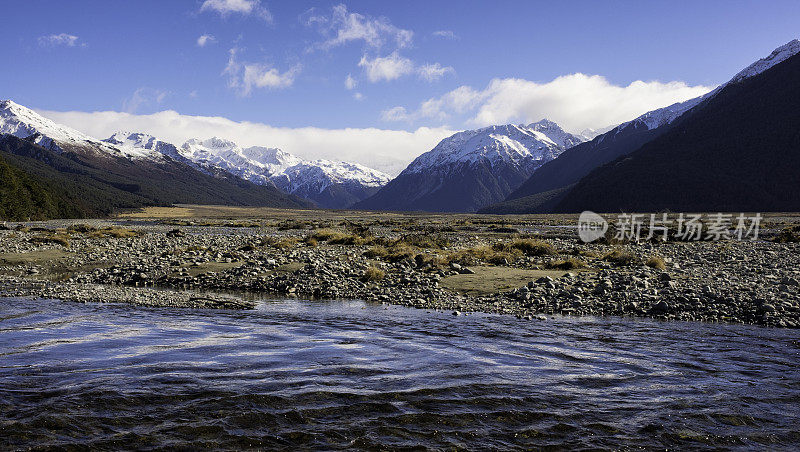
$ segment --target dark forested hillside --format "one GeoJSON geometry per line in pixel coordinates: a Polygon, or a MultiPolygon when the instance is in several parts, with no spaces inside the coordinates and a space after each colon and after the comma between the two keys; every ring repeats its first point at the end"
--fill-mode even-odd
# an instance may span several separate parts
{"type": "Polygon", "coordinates": [[[630,154],[595,170],[580,181],[555,207],[556,212],[572,212],[590,210],[609,212],[622,211],[658,211],[666,209],[677,211],[800,211],[800,89],[800,56],[795,56],[758,75],[727,86],[706,102],[703,108],[691,111],[680,118],[669,131],[630,154]]]}

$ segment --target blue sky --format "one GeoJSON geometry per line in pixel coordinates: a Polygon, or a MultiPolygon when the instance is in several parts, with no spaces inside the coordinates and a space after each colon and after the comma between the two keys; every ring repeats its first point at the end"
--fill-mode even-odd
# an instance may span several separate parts
{"type": "MultiPolygon", "coordinates": [[[[184,117],[221,117],[237,123],[254,123],[285,131],[312,127],[320,130],[375,129],[427,135],[407,151],[398,150],[395,167],[450,131],[498,122],[529,122],[548,116],[572,130],[616,124],[652,109],[704,93],[776,47],[798,37],[800,2],[794,1],[412,1],[365,1],[327,2],[235,0],[33,1],[3,2],[2,51],[11,67],[0,72],[0,96],[44,112],[123,112],[111,119],[86,115],[57,118],[85,131],[100,134],[113,127],[136,126],[164,132],[139,118],[167,110],[184,117]],[[198,38],[211,35],[201,47],[198,38]]],[[[320,141],[275,137],[276,144],[309,157],[320,141]]],[[[318,155],[329,157],[332,151],[317,150],[318,155]]]]}

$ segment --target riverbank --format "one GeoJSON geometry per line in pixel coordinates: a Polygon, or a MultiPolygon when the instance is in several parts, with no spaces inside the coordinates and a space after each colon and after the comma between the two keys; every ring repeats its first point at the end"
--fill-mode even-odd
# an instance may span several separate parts
{"type": "Polygon", "coordinates": [[[58,221],[30,224],[8,224],[0,233],[0,296],[24,296],[81,301],[113,301],[144,305],[247,309],[252,304],[234,296],[207,295],[218,292],[252,292],[287,297],[326,299],[356,299],[463,313],[475,311],[513,315],[521,318],[542,319],[551,314],[650,317],[659,319],[742,323],[795,328],[800,327],[800,245],[770,241],[781,229],[799,222],[798,217],[785,215],[768,218],[760,241],[584,244],[578,240],[572,216],[541,216],[413,215],[318,211],[280,211],[268,209],[200,208],[185,207],[131,213],[111,221],[58,221]]]}

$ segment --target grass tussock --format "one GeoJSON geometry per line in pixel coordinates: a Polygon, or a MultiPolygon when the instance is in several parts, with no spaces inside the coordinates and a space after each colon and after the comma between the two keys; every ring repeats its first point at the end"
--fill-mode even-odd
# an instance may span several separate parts
{"type": "Polygon", "coordinates": [[[629,252],[619,248],[617,248],[606,254],[602,259],[613,264],[617,266],[626,266],[634,264],[637,260],[636,256],[629,252]]]}
{"type": "Polygon", "coordinates": [[[650,256],[646,263],[648,267],[659,270],[666,270],[666,262],[662,257],[655,255],[650,256]]]}
{"type": "Polygon", "coordinates": [[[386,275],[384,271],[374,266],[370,266],[365,270],[364,274],[361,279],[365,282],[379,281],[384,279],[386,275]]]}
{"type": "Polygon", "coordinates": [[[532,256],[534,257],[558,254],[558,251],[549,243],[541,240],[533,239],[517,239],[507,243],[499,243],[494,245],[494,248],[498,251],[508,251],[517,250],[527,256],[532,256]]]}
{"type": "Polygon", "coordinates": [[[60,245],[66,247],[70,247],[70,236],[63,234],[46,234],[33,237],[28,242],[39,245],[48,244],[55,244],[60,245]]]}
{"type": "Polygon", "coordinates": [[[425,249],[442,249],[448,247],[450,244],[448,240],[442,237],[434,235],[417,234],[405,235],[395,243],[425,249]]]}
{"type": "Polygon", "coordinates": [[[390,253],[385,247],[378,245],[380,246],[374,246],[370,248],[364,252],[364,256],[371,259],[382,258],[386,257],[390,253]]]}
{"type": "Polygon", "coordinates": [[[285,237],[281,238],[275,237],[265,237],[262,241],[261,246],[267,246],[282,250],[286,250],[290,249],[294,247],[301,241],[297,238],[291,237],[285,237]]]}
{"type": "Polygon", "coordinates": [[[582,260],[572,257],[565,260],[554,260],[547,264],[547,268],[554,269],[567,270],[571,270],[583,268],[587,268],[587,264],[582,260]]]}
{"type": "Polygon", "coordinates": [[[793,226],[782,229],[773,240],[774,242],[783,243],[795,243],[800,242],[800,225],[796,226],[793,226]]]}

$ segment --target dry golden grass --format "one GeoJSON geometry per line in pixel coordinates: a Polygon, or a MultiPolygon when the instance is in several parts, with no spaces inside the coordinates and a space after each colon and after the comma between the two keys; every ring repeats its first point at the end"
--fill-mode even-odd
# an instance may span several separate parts
{"type": "Polygon", "coordinates": [[[610,262],[615,265],[620,266],[625,266],[630,265],[636,262],[637,260],[636,256],[629,252],[619,248],[616,248],[604,256],[603,260],[610,262]]]}
{"type": "Polygon", "coordinates": [[[587,266],[585,262],[579,259],[572,257],[565,260],[552,261],[547,264],[547,268],[553,269],[568,270],[572,270],[577,269],[586,268],[587,266]]]}
{"type": "Polygon", "coordinates": [[[517,250],[526,255],[535,257],[539,256],[552,255],[558,254],[558,251],[549,243],[542,240],[530,239],[517,239],[510,242],[504,243],[498,243],[494,245],[494,248],[499,251],[506,251],[517,250]]]}
{"type": "Polygon", "coordinates": [[[29,239],[29,242],[39,245],[44,244],[55,244],[60,245],[66,247],[70,247],[70,236],[63,234],[45,234],[36,236],[29,239]]]}
{"type": "Polygon", "coordinates": [[[369,266],[362,277],[362,281],[366,282],[383,280],[385,277],[385,272],[382,270],[374,266],[369,266]]]}
{"type": "Polygon", "coordinates": [[[371,259],[379,258],[383,258],[387,256],[389,252],[385,247],[378,245],[380,246],[374,246],[370,248],[364,252],[364,256],[371,259]]]}
{"type": "Polygon", "coordinates": [[[649,267],[660,270],[666,270],[666,263],[662,257],[654,255],[647,260],[646,265],[649,267]]]}

